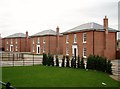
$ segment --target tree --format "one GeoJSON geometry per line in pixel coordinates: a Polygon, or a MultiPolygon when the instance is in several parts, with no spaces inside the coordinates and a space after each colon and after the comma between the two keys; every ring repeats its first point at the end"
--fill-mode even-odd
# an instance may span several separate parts
{"type": "Polygon", "coordinates": [[[59,66],[59,60],[57,54],[56,57],[56,66],[59,66]]]}
{"type": "Polygon", "coordinates": [[[62,67],[66,66],[65,65],[65,56],[63,56],[62,61],[62,67]]]}
{"type": "Polygon", "coordinates": [[[66,56],[67,62],[66,63],[66,67],[69,67],[69,60],[70,60],[69,56],[66,56]]]}
{"type": "Polygon", "coordinates": [[[80,58],[78,54],[78,59],[77,68],[80,68],[80,58]]]}

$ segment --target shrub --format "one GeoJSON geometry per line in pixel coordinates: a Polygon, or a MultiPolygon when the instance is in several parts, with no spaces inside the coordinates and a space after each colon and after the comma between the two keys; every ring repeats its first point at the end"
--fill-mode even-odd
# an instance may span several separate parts
{"type": "Polygon", "coordinates": [[[85,69],[84,58],[82,56],[81,60],[80,64],[81,62],[81,67],[80,65],[81,69],[85,69]]]}
{"type": "Polygon", "coordinates": [[[56,66],[59,66],[59,60],[57,54],[56,57],[56,66]]]}
{"type": "Polygon", "coordinates": [[[108,60],[104,57],[92,55],[90,55],[87,59],[87,69],[91,69],[100,71],[110,73],[108,74],[112,74],[112,67],[111,69],[112,65],[112,64],[110,60],[106,61],[108,60]]]}
{"type": "Polygon", "coordinates": [[[78,54],[78,59],[77,68],[80,68],[80,58],[78,54]]]}
{"type": "Polygon", "coordinates": [[[74,57],[73,55],[71,62],[71,67],[75,66],[74,65],[74,57]]]}
{"type": "Polygon", "coordinates": [[[62,61],[62,67],[66,66],[65,65],[65,56],[63,56],[62,61]]]}
{"type": "Polygon", "coordinates": [[[66,61],[67,59],[66,66],[67,67],[69,67],[69,60],[70,60],[69,56],[66,56],[66,61]]]}
{"type": "Polygon", "coordinates": [[[44,53],[43,54],[43,59],[42,63],[43,65],[47,65],[48,59],[47,55],[44,53]]]}
{"type": "Polygon", "coordinates": [[[74,57],[73,64],[74,68],[76,68],[76,57],[74,57]]]}
{"type": "Polygon", "coordinates": [[[112,64],[110,60],[108,60],[107,63],[106,71],[108,74],[112,74],[112,67],[111,69],[112,65],[112,64]]]}

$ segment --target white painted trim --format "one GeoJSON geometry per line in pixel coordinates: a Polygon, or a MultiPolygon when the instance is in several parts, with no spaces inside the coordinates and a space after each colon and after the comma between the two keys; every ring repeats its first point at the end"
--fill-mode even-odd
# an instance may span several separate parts
{"type": "Polygon", "coordinates": [[[13,45],[10,45],[10,51],[13,51],[11,47],[13,47],[13,45]]]}
{"type": "Polygon", "coordinates": [[[74,48],[76,48],[76,56],[78,56],[78,46],[76,45],[72,45],[72,53],[74,56],[74,48]]]}
{"type": "Polygon", "coordinates": [[[36,51],[38,55],[39,53],[40,54],[40,45],[37,45],[37,51],[36,51]],[[38,54],[38,46],[39,48],[39,52],[38,54]]]}

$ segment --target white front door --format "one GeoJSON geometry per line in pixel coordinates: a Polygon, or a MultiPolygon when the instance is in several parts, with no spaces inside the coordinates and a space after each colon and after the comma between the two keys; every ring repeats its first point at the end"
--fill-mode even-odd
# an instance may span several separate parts
{"type": "Polygon", "coordinates": [[[78,46],[76,45],[72,45],[72,53],[74,57],[76,51],[76,56],[78,56],[78,46]]]}
{"type": "Polygon", "coordinates": [[[40,45],[37,45],[37,54],[40,54],[40,45]]]}
{"type": "Polygon", "coordinates": [[[13,49],[13,45],[10,45],[10,50],[12,53],[13,49]]]}

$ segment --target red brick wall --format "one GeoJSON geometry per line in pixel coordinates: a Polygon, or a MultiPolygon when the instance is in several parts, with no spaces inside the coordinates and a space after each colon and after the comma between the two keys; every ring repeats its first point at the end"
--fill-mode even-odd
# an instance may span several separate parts
{"type": "MultiPolygon", "coordinates": [[[[90,54],[101,55],[99,56],[104,56],[110,59],[115,59],[116,51],[116,33],[114,32],[109,32],[108,34],[106,46],[107,46],[107,50],[106,50],[104,55],[105,40],[104,32],[98,31],[93,31],[95,32],[91,31],[86,31],[88,32],[79,32],[75,33],[77,34],[77,39],[78,53],[81,58],[83,55],[83,49],[85,46],[87,50],[86,55],[87,53],[87,58],[90,54]],[[86,43],[83,43],[83,33],[86,33],[87,35],[87,39],[86,43]]],[[[70,33],[68,34],[69,36],[69,42],[67,45],[66,41],[66,35],[63,35],[63,55],[66,55],[66,48],[68,45],[69,49],[69,55],[72,56],[72,47],[74,39],[74,33],[70,33]]]]}
{"type": "MultiPolygon", "coordinates": [[[[40,42],[40,49],[41,53],[40,51],[41,55],[43,52],[43,46],[45,45],[46,52],[44,52],[48,54],[50,51],[50,54],[56,54],[56,36],[44,36],[39,36],[40,42]],[[45,37],[46,41],[44,45],[43,43],[43,38],[45,37]]],[[[33,38],[34,38],[34,46],[35,52],[33,53],[37,53],[37,41],[38,37],[33,37],[31,37],[29,43],[30,41],[31,46],[30,47],[30,52],[34,52],[32,50],[33,45],[32,42],[33,38]]],[[[61,44],[60,47],[62,47],[61,44]]],[[[60,37],[60,39],[61,39],[61,38],[60,37]]],[[[61,41],[61,43],[62,43],[62,42],[61,41]]],[[[60,53],[60,52],[59,51],[59,53],[60,53]]]]}
{"type": "Polygon", "coordinates": [[[11,39],[12,39],[13,44],[12,42],[13,48],[13,52],[26,52],[26,47],[27,49],[26,44],[26,38],[8,38],[4,38],[4,47],[6,52],[7,50],[6,46],[7,44],[7,40],[8,42],[8,53],[10,51],[11,39]],[[17,39],[17,43],[18,51],[16,51],[16,39],[17,39]]]}

